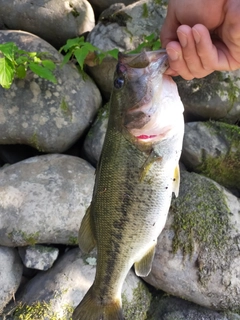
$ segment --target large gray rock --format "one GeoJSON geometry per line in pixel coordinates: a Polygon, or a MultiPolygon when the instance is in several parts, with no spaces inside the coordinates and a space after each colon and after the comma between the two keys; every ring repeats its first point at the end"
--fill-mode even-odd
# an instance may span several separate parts
{"type": "Polygon", "coordinates": [[[183,171],[181,175],[181,185],[179,198],[173,200],[167,223],[159,238],[151,274],[145,280],[152,285],[171,294],[210,308],[219,310],[238,309],[240,304],[240,277],[240,257],[239,253],[240,247],[240,200],[218,184],[209,179],[194,173],[183,171]]]}
{"type": "Polygon", "coordinates": [[[159,299],[157,299],[151,307],[149,314],[148,320],[235,320],[240,319],[239,315],[231,313],[219,312],[208,309],[178,298],[170,296],[166,296],[159,299]]]}
{"type": "Polygon", "coordinates": [[[190,81],[186,81],[179,77],[176,80],[179,89],[179,93],[183,102],[185,108],[185,112],[188,116],[192,116],[196,121],[208,119],[217,120],[223,120],[229,123],[235,123],[240,120],[240,97],[239,93],[240,83],[240,69],[232,72],[215,72],[204,78],[200,79],[194,79],[190,81]]]}
{"type": "Polygon", "coordinates": [[[62,152],[69,148],[85,131],[94,117],[101,104],[101,98],[99,90],[89,77],[84,80],[77,70],[71,63],[60,67],[62,56],[50,45],[36,36],[24,32],[10,31],[0,31],[0,42],[15,42],[21,49],[36,52],[49,52],[50,56],[58,64],[55,73],[58,82],[56,85],[49,81],[38,77],[29,71],[25,79],[16,79],[9,90],[4,89],[0,86],[0,144],[24,144],[29,145],[41,151],[48,152],[62,152]]]}
{"type": "Polygon", "coordinates": [[[12,248],[2,247],[0,245],[0,314],[8,302],[14,297],[17,290],[20,284],[22,273],[23,267],[20,258],[16,249],[12,248]]]}
{"type": "MultiPolygon", "coordinates": [[[[109,16],[105,15],[104,20],[101,20],[89,34],[87,40],[104,51],[118,48],[121,52],[129,51],[137,48],[140,43],[143,42],[145,37],[153,33],[159,35],[162,24],[166,15],[166,1],[161,1],[161,5],[157,0],[142,0],[132,4],[122,9],[110,14],[109,16]]],[[[89,68],[89,72],[99,87],[106,97],[109,97],[112,87],[113,75],[117,61],[112,58],[107,58],[100,65],[89,68]]]]}
{"type": "MultiPolygon", "coordinates": [[[[78,248],[71,250],[63,255],[52,268],[44,273],[40,273],[29,282],[22,293],[17,299],[17,303],[22,303],[15,311],[15,317],[35,319],[34,316],[41,314],[45,320],[53,319],[54,315],[58,319],[69,319],[74,309],[79,303],[93,282],[95,273],[96,254],[87,255],[82,255],[78,248]]],[[[126,316],[126,320],[142,320],[146,319],[146,313],[150,304],[151,296],[148,290],[142,281],[136,277],[132,270],[130,271],[124,283],[122,292],[123,300],[123,307],[126,316]]]]}
{"type": "Polygon", "coordinates": [[[185,165],[188,169],[202,174],[216,181],[225,187],[240,191],[240,128],[237,126],[227,124],[219,122],[214,122],[193,122],[185,124],[185,133],[183,145],[182,160],[185,165]]]}
{"type": "Polygon", "coordinates": [[[0,169],[0,244],[7,246],[24,246],[29,244],[44,243],[76,244],[80,223],[91,200],[94,181],[94,168],[84,160],[73,156],[61,155],[43,155],[45,156],[34,157],[4,168],[0,169]]]}
{"type": "Polygon", "coordinates": [[[56,1],[54,0],[48,0],[46,1],[42,0],[29,2],[28,0],[0,0],[0,5],[1,9],[0,14],[0,29],[10,29],[27,31],[37,35],[51,44],[58,49],[65,44],[68,39],[78,37],[83,33],[90,30],[94,27],[95,23],[93,9],[87,0],[73,0],[69,1],[61,0],[56,1]]]}

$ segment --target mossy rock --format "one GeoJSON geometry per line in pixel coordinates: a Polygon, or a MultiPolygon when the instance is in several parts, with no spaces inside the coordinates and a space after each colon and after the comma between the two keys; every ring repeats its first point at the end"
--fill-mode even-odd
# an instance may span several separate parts
{"type": "Polygon", "coordinates": [[[206,307],[218,310],[238,310],[240,303],[240,297],[237,293],[240,283],[238,277],[240,270],[240,257],[239,253],[240,243],[240,221],[239,217],[240,207],[240,200],[224,188],[212,180],[201,175],[182,170],[179,198],[173,199],[166,225],[159,237],[151,273],[145,280],[156,288],[206,307]]]}
{"type": "Polygon", "coordinates": [[[240,129],[237,125],[232,125],[220,122],[208,121],[210,122],[202,122],[190,123],[186,125],[186,132],[184,141],[182,161],[192,171],[203,174],[203,175],[212,179],[227,188],[240,191],[240,129]],[[191,159],[198,159],[192,161],[191,159]]]}

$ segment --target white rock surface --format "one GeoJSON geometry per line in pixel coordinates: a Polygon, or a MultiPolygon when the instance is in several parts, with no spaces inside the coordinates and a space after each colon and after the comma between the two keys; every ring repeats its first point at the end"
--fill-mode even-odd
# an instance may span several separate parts
{"type": "Polygon", "coordinates": [[[78,37],[83,33],[91,30],[95,24],[93,9],[87,0],[73,0],[69,1],[61,0],[56,1],[52,0],[45,1],[43,0],[30,2],[27,0],[0,0],[0,5],[1,9],[0,14],[0,29],[10,29],[27,31],[37,35],[59,49],[59,48],[65,44],[68,39],[78,37]]]}
{"type": "Polygon", "coordinates": [[[88,163],[85,160],[72,156],[54,154],[30,158],[21,162],[5,167],[0,170],[0,244],[7,246],[22,246],[42,243],[76,244],[79,226],[82,218],[91,201],[94,182],[94,175],[95,169],[88,163]]]}
{"type": "Polygon", "coordinates": [[[16,79],[13,83],[9,91],[0,87],[0,144],[24,144],[29,145],[43,152],[54,153],[62,152],[68,149],[78,140],[88,127],[101,104],[102,99],[99,90],[89,77],[84,80],[73,64],[68,64],[61,67],[62,55],[48,43],[34,35],[20,31],[0,31],[0,42],[15,42],[20,49],[36,52],[48,52],[57,65],[55,73],[58,83],[54,84],[47,80],[40,78],[29,71],[25,79],[16,79]]]}
{"type": "MultiPolygon", "coordinates": [[[[96,255],[93,253],[87,256],[81,254],[80,250],[77,248],[66,252],[51,269],[34,277],[27,285],[18,300],[28,306],[38,302],[40,306],[39,308],[44,310],[46,319],[49,319],[50,315],[55,315],[56,317],[69,319],[73,310],[79,303],[93,282],[95,274],[96,255]]],[[[136,277],[132,270],[130,271],[124,283],[123,290],[123,307],[126,315],[126,320],[141,320],[145,319],[145,314],[150,303],[151,296],[146,287],[139,278],[136,277]]],[[[22,310],[18,310],[18,315],[29,316],[29,312],[23,306],[22,310]]],[[[32,308],[32,317],[34,312],[32,308]]]]}
{"type": "Polygon", "coordinates": [[[0,314],[3,309],[10,300],[14,297],[17,290],[20,284],[21,279],[22,275],[23,266],[20,258],[16,249],[14,248],[9,248],[0,246],[0,314]]]}

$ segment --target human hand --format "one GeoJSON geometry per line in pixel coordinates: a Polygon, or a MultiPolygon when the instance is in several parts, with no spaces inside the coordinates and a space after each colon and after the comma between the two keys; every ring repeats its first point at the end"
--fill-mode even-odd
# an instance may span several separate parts
{"type": "Polygon", "coordinates": [[[195,78],[202,78],[216,70],[221,71],[232,71],[240,68],[240,1],[238,0],[180,0],[169,0],[167,16],[163,25],[160,36],[163,48],[166,48],[168,54],[170,67],[165,73],[174,76],[179,75],[188,80],[195,78]]]}

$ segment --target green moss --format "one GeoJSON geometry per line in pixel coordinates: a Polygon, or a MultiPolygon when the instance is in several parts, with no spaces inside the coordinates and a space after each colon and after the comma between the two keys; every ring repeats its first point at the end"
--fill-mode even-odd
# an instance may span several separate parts
{"type": "Polygon", "coordinates": [[[147,3],[144,3],[142,6],[143,10],[142,17],[144,18],[148,18],[149,14],[148,10],[147,3]]]}
{"type": "Polygon", "coordinates": [[[76,19],[80,14],[71,2],[70,1],[69,6],[72,8],[71,13],[76,19]]]}
{"type": "Polygon", "coordinates": [[[78,238],[75,236],[70,236],[68,240],[68,244],[71,245],[78,245],[78,238]]]}
{"type": "Polygon", "coordinates": [[[199,166],[195,168],[195,171],[204,175],[216,181],[220,184],[228,188],[240,189],[240,128],[236,126],[223,123],[219,122],[211,122],[213,121],[205,123],[208,130],[211,130],[212,134],[216,136],[220,136],[223,141],[228,145],[228,152],[225,154],[221,154],[218,156],[212,157],[208,155],[203,156],[202,162],[199,166]]]}
{"type": "Polygon", "coordinates": [[[34,133],[30,139],[29,144],[30,142],[30,145],[34,147],[36,149],[41,152],[44,151],[39,145],[38,136],[36,132],[34,132],[34,133]]]}
{"type": "Polygon", "coordinates": [[[30,233],[28,234],[25,232],[17,230],[13,230],[12,232],[8,234],[8,238],[14,243],[16,243],[16,245],[21,244],[23,244],[24,241],[26,245],[34,245],[38,242],[39,234],[41,233],[37,232],[35,233],[30,233]]]}
{"type": "Polygon", "coordinates": [[[96,120],[94,124],[90,129],[87,135],[89,137],[90,137],[94,134],[93,133],[94,126],[97,122],[102,121],[109,118],[109,110],[110,104],[109,102],[107,103],[102,107],[98,110],[98,112],[96,120]]]}
{"type": "Polygon", "coordinates": [[[192,178],[197,179],[194,184],[194,190],[192,190],[193,186],[190,182],[185,181],[185,183],[189,183],[189,186],[185,186],[186,190],[189,187],[189,191],[180,196],[178,199],[174,199],[171,206],[174,222],[173,220],[172,228],[174,231],[174,236],[172,244],[174,254],[178,249],[182,250],[184,254],[193,254],[194,246],[197,243],[206,248],[219,251],[224,247],[228,239],[229,221],[229,216],[230,212],[226,203],[225,196],[213,182],[205,178],[192,173],[192,178]]]}
{"type": "Polygon", "coordinates": [[[74,308],[70,306],[65,306],[64,308],[65,314],[62,316],[60,316],[56,313],[51,311],[51,305],[50,303],[42,302],[35,302],[34,304],[30,305],[23,304],[19,304],[19,305],[14,312],[13,316],[13,320],[66,320],[72,320],[71,316],[74,310],[74,308]]]}
{"type": "Polygon", "coordinates": [[[122,296],[123,312],[126,320],[146,320],[147,318],[147,312],[150,306],[152,297],[151,293],[148,290],[144,283],[140,282],[139,282],[138,286],[133,291],[133,301],[129,302],[127,298],[123,292],[122,296]]]}
{"type": "MultiPolygon", "coordinates": [[[[227,92],[229,101],[232,107],[237,100],[239,95],[239,87],[234,83],[238,80],[240,80],[240,78],[235,76],[234,81],[229,74],[226,74],[222,72],[216,72],[218,78],[220,82],[225,82],[227,85],[227,92]]],[[[221,94],[221,91],[220,92],[221,94]]],[[[223,95],[223,92],[222,93],[223,95]]]]}

